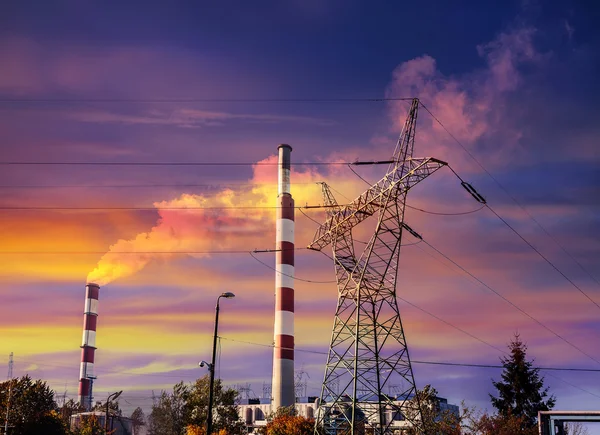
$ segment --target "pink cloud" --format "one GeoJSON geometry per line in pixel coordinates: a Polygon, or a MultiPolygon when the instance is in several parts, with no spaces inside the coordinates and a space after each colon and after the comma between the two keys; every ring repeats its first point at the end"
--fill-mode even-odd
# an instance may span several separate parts
{"type": "MultiPolygon", "coordinates": [[[[517,28],[499,35],[493,42],[476,47],[486,66],[469,74],[454,76],[445,76],[437,67],[436,60],[427,55],[404,62],[394,70],[391,82],[386,91],[388,97],[418,97],[448,129],[454,136],[468,148],[473,149],[481,139],[493,137],[495,147],[486,150],[486,160],[495,164],[502,163],[516,152],[522,132],[505,120],[506,97],[521,86],[522,80],[519,68],[526,63],[539,62],[544,58],[534,49],[533,40],[534,30],[530,28],[517,28]]],[[[448,160],[462,167],[466,162],[463,152],[456,152],[459,148],[439,124],[421,109],[420,117],[418,153],[422,154],[422,149],[426,148],[429,155],[448,160]]],[[[407,111],[407,103],[401,101],[390,104],[390,114],[395,132],[400,129],[407,111]]]]}

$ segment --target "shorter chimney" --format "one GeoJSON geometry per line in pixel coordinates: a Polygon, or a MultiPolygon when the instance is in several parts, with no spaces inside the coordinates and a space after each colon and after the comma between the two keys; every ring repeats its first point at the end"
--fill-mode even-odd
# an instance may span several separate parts
{"type": "Polygon", "coordinates": [[[86,295],[84,311],[83,333],[81,349],[82,349],[79,384],[78,399],[79,404],[87,410],[91,410],[92,406],[92,385],[95,378],[94,373],[94,359],[96,347],[96,334],[98,310],[98,303],[100,286],[93,283],[86,284],[86,295]]]}

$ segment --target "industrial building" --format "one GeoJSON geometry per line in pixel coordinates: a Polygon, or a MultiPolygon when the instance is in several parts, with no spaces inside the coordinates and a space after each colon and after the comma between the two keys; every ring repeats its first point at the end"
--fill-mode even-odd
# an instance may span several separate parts
{"type": "MultiPolygon", "coordinates": [[[[133,435],[133,425],[131,419],[121,416],[109,415],[108,424],[109,431],[114,431],[110,434],[117,435],[133,435]]],[[[105,427],[106,417],[106,413],[102,411],[92,411],[90,412],[86,412],[75,414],[70,418],[70,429],[75,430],[79,428],[82,423],[89,419],[96,418],[100,426],[105,427]]]]}
{"type": "MultiPolygon", "coordinates": [[[[244,421],[249,433],[255,432],[260,428],[266,426],[269,415],[274,412],[276,408],[272,404],[270,398],[253,398],[249,399],[241,399],[238,405],[238,416],[244,421]]],[[[296,398],[295,408],[297,415],[311,419],[315,419],[317,415],[319,406],[319,398],[314,396],[296,398]]],[[[392,423],[389,426],[393,433],[402,434],[402,430],[411,426],[411,422],[405,420],[403,416],[396,411],[390,409],[385,412],[386,424],[392,423]]],[[[459,416],[459,406],[448,403],[447,399],[440,397],[436,397],[441,412],[449,412],[459,416]]],[[[376,408],[377,402],[367,402],[358,404],[366,415],[377,415],[369,409],[376,408]]],[[[396,398],[393,402],[397,407],[401,407],[405,400],[396,398]]],[[[373,428],[380,423],[370,418],[369,423],[373,428]]]]}

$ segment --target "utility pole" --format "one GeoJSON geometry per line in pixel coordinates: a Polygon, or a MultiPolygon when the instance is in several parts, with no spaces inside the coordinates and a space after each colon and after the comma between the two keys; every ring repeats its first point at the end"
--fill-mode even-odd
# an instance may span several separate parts
{"type": "Polygon", "coordinates": [[[8,433],[9,414],[10,408],[10,404],[12,388],[13,370],[14,361],[13,360],[13,352],[11,352],[9,356],[8,371],[7,379],[9,382],[9,389],[7,403],[7,409],[6,414],[4,431],[5,435],[8,433]]]}
{"type": "Polygon", "coordinates": [[[105,423],[105,432],[108,433],[109,425],[109,407],[111,399],[113,399],[113,400],[117,398],[121,395],[123,391],[122,390],[118,392],[116,392],[108,396],[106,404],[105,423]]]}
{"type": "Polygon", "coordinates": [[[415,185],[447,164],[435,158],[413,158],[419,99],[413,99],[409,113],[393,153],[393,158],[385,176],[348,205],[338,205],[328,185],[322,182],[324,204],[327,208],[327,219],[318,229],[308,248],[319,251],[331,244],[338,289],[338,301],[320,400],[320,407],[314,432],[322,430],[328,435],[336,435],[341,427],[350,435],[357,435],[364,425],[371,425],[376,435],[390,434],[393,421],[385,418],[389,410],[394,415],[403,415],[419,430],[422,426],[420,404],[413,406],[408,399],[415,396],[416,388],[405,336],[396,298],[400,244],[404,229],[417,238],[421,237],[403,221],[407,193],[415,185]],[[377,219],[374,232],[362,253],[356,253],[352,228],[371,217],[377,219]],[[398,384],[403,385],[398,400],[385,394],[385,387],[398,384]]]}
{"type": "Polygon", "coordinates": [[[215,368],[216,358],[216,348],[218,333],[218,325],[220,305],[219,307],[220,298],[233,298],[236,296],[231,292],[223,292],[217,299],[215,311],[215,323],[213,339],[212,361],[209,367],[210,369],[209,398],[206,428],[206,435],[212,435],[213,419],[212,415],[213,411],[214,385],[215,368]]]}

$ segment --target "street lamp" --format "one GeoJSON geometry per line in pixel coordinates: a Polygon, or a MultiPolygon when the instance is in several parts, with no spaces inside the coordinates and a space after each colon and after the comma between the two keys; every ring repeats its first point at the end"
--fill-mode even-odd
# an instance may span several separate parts
{"type": "Polygon", "coordinates": [[[215,311],[215,323],[213,339],[212,360],[210,364],[203,361],[199,363],[200,367],[207,365],[210,373],[209,396],[207,423],[207,428],[206,435],[212,435],[212,417],[213,399],[214,395],[213,391],[214,387],[215,362],[218,331],[219,305],[220,298],[233,298],[236,296],[231,292],[223,292],[217,299],[215,311]]]}
{"type": "Polygon", "coordinates": [[[109,430],[108,424],[109,404],[111,400],[111,398],[115,399],[121,395],[123,391],[122,390],[120,391],[112,394],[108,396],[106,404],[106,408],[105,425],[105,432],[108,433],[108,428],[109,430]]]}

